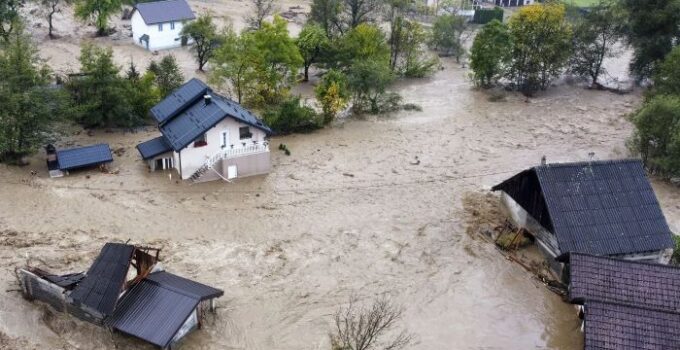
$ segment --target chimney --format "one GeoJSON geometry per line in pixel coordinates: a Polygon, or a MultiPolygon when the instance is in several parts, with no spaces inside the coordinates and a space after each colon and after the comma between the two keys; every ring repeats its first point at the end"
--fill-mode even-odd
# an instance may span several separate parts
{"type": "Polygon", "coordinates": [[[207,105],[211,104],[212,100],[212,96],[210,94],[206,94],[205,93],[204,98],[205,105],[207,105]]]}

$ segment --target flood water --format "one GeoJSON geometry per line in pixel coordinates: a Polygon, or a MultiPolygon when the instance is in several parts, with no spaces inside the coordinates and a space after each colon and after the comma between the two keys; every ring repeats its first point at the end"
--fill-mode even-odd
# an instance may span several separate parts
{"type": "MultiPolygon", "coordinates": [[[[467,80],[467,70],[445,59],[443,69],[430,79],[399,82],[398,89],[407,101],[422,106],[423,112],[401,112],[386,117],[349,120],[311,134],[273,138],[273,148],[284,142],[292,152],[291,156],[272,150],[272,174],[227,184],[218,182],[195,185],[180,183],[167,173],[148,173],[133,146],[156,132],[78,134],[71,138],[74,143],[110,142],[112,149],[123,148],[123,155],[114,157],[114,174],[83,172],[59,179],[48,179],[40,155],[28,168],[0,167],[0,290],[7,290],[0,299],[0,348],[137,348],[141,343],[100,329],[23,300],[15,290],[13,270],[34,256],[59,273],[86,269],[104,241],[115,240],[161,246],[163,263],[169,271],[224,289],[217,317],[187,339],[182,349],[328,349],[333,312],[353,295],[363,302],[384,294],[406,309],[401,325],[416,337],[411,349],[582,349],[582,338],[575,310],[517,265],[505,259],[490,243],[466,231],[467,210],[461,202],[469,193],[485,193],[491,186],[522,169],[538,164],[544,154],[550,162],[590,159],[620,158],[629,155],[624,145],[632,130],[624,116],[640,102],[639,94],[620,95],[561,84],[529,100],[511,93],[501,102],[489,102],[487,93],[473,90],[467,80]]],[[[678,224],[677,190],[663,186],[660,197],[671,226],[678,224]]]]}

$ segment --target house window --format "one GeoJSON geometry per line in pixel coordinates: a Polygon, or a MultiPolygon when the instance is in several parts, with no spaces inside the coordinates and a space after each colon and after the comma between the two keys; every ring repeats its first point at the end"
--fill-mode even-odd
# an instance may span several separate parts
{"type": "Polygon", "coordinates": [[[170,22],[170,29],[173,30],[175,29],[175,22],[170,22]]]}
{"type": "Polygon", "coordinates": [[[248,139],[252,138],[252,134],[250,131],[249,127],[240,127],[239,130],[240,139],[242,140],[244,139],[248,139]]]}
{"type": "Polygon", "coordinates": [[[221,133],[221,148],[226,148],[228,143],[228,131],[226,130],[221,133]]]}
{"type": "Polygon", "coordinates": [[[158,26],[158,31],[161,32],[163,31],[163,23],[159,23],[158,26]]]}
{"type": "Polygon", "coordinates": [[[207,145],[207,139],[206,134],[203,134],[194,141],[194,147],[202,147],[207,145]]]}

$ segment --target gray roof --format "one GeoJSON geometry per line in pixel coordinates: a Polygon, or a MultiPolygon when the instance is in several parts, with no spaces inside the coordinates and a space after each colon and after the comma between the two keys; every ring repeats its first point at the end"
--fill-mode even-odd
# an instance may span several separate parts
{"type": "Polygon", "coordinates": [[[135,9],[139,12],[147,25],[176,21],[189,20],[195,19],[195,16],[186,0],[165,0],[163,1],[156,1],[139,3],[135,5],[135,9]]]}
{"type": "MultiPolygon", "coordinates": [[[[215,93],[203,82],[194,78],[181,86],[151,109],[151,114],[159,124],[159,128],[166,142],[174,151],[179,152],[222,120],[229,117],[270,134],[273,131],[251,112],[239,104],[225,97],[215,93]],[[211,103],[207,104],[204,100],[206,94],[211,95],[211,103]]],[[[140,148],[140,152],[144,158],[145,154],[140,148]]]]}
{"type": "Polygon", "coordinates": [[[57,151],[57,161],[60,170],[68,170],[92,166],[112,162],[113,160],[110,148],[108,144],[97,144],[95,145],[61,150],[57,151]]]}
{"type": "Polygon", "coordinates": [[[137,337],[163,348],[167,346],[185,321],[200,301],[221,296],[223,291],[163,271],[153,273],[137,284],[124,296],[113,314],[105,323],[120,331],[137,337]]]}
{"type": "Polygon", "coordinates": [[[144,160],[150,159],[164,153],[168,152],[172,150],[171,146],[166,142],[164,136],[160,136],[158,137],[142,143],[136,146],[141,155],[144,160]]]}
{"type": "Polygon", "coordinates": [[[556,235],[561,253],[578,252],[599,255],[615,255],[662,250],[673,246],[670,230],[651,186],[646,177],[641,160],[616,160],[542,165],[526,170],[494,187],[493,190],[502,190],[509,195],[547,229],[556,235]]]}
{"type": "Polygon", "coordinates": [[[82,304],[100,312],[103,315],[110,315],[116,306],[119,295],[123,289],[133,252],[135,248],[131,245],[116,243],[106,243],[93,263],[90,267],[84,279],[75,287],[70,295],[75,304],[82,304]]]}
{"type": "Polygon", "coordinates": [[[654,264],[572,253],[569,256],[569,282],[569,297],[572,303],[582,304],[589,300],[597,300],[631,305],[664,311],[680,312],[680,268],[668,265],[654,264]]]}
{"type": "Polygon", "coordinates": [[[587,301],[585,305],[584,326],[584,350],[623,350],[680,349],[680,314],[634,307],[597,301],[587,301]]]}

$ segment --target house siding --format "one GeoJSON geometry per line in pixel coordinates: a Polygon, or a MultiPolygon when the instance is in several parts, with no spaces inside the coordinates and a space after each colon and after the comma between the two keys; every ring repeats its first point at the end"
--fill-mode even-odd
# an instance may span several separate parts
{"type": "MultiPolygon", "coordinates": [[[[209,130],[206,134],[207,145],[200,147],[194,147],[193,142],[184,149],[180,151],[181,163],[176,160],[175,165],[181,173],[182,179],[188,179],[202,166],[209,157],[223,150],[222,145],[222,132],[226,130],[229,137],[226,148],[241,148],[244,142],[248,145],[255,141],[261,143],[265,141],[266,134],[261,130],[237,121],[232,118],[226,118],[209,130]],[[252,135],[252,139],[240,140],[239,133],[239,127],[248,126],[252,135]]],[[[219,164],[216,164],[216,169],[220,169],[219,164]]],[[[268,161],[270,153],[266,153],[268,161]]],[[[247,155],[238,158],[245,158],[249,155],[247,155]]]]}
{"type": "Polygon", "coordinates": [[[139,11],[135,11],[131,19],[131,24],[133,36],[133,40],[136,45],[146,48],[151,51],[152,51],[181,47],[181,38],[180,34],[184,25],[182,21],[174,21],[175,26],[172,30],[170,22],[163,23],[163,31],[159,31],[158,28],[159,24],[147,25],[144,20],[139,11]],[[145,34],[149,36],[149,48],[146,47],[146,42],[140,42],[140,38],[145,34]]]}

